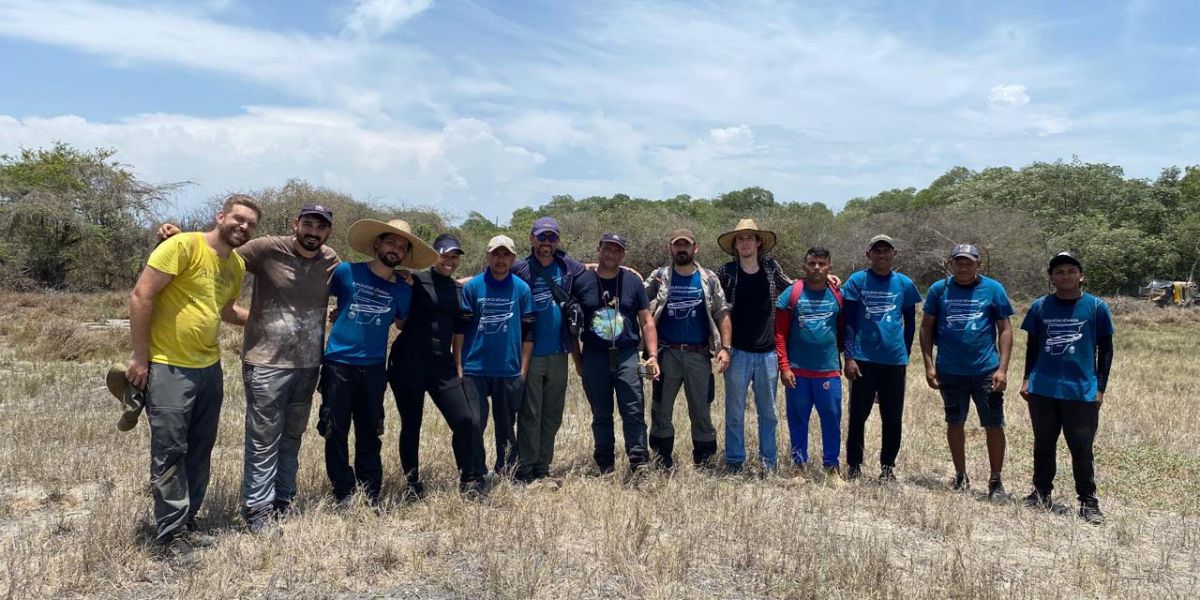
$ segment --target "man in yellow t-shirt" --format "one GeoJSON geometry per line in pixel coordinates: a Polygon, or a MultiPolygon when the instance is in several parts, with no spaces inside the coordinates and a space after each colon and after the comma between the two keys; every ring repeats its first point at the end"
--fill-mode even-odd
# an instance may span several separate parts
{"type": "Polygon", "coordinates": [[[150,464],[158,542],[167,556],[185,567],[199,562],[191,547],[209,545],[215,540],[199,533],[194,520],[205,494],[209,478],[211,452],[215,442],[223,392],[218,336],[220,320],[244,326],[248,311],[235,305],[245,273],[244,261],[233,249],[249,241],[262,213],[253,198],[239,194],[228,197],[216,217],[215,227],[208,231],[181,234],[168,239],[153,251],[130,296],[132,351],[125,378],[136,388],[145,390],[151,433],[150,464]]]}

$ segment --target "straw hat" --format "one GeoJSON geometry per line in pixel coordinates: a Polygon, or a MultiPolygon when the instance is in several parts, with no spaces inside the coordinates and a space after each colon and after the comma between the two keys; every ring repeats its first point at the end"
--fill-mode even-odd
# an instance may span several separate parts
{"type": "Polygon", "coordinates": [[[727,253],[737,257],[737,251],[735,247],[735,240],[738,235],[742,233],[755,233],[762,241],[761,252],[766,253],[770,251],[777,243],[777,238],[774,232],[759,229],[756,223],[753,219],[740,219],[734,229],[721,235],[718,239],[718,245],[727,253]]]}
{"type": "Polygon", "coordinates": [[[400,266],[416,269],[423,269],[432,265],[438,257],[437,252],[423,240],[414,234],[409,224],[405,220],[394,219],[385,223],[374,219],[362,219],[353,223],[348,230],[348,241],[351,248],[360,253],[373,257],[375,254],[374,243],[379,236],[386,234],[395,234],[403,237],[410,242],[411,247],[400,266]]]}

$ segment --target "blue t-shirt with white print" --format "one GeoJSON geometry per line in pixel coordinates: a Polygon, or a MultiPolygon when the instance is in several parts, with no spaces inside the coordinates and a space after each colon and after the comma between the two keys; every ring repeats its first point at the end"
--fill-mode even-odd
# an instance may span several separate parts
{"type": "Polygon", "coordinates": [[[671,269],[667,303],[660,315],[657,328],[660,344],[675,344],[700,345],[706,344],[709,336],[706,310],[700,272],[697,270],[689,276],[682,276],[671,269]]]}
{"type": "Polygon", "coordinates": [[[521,316],[533,314],[534,309],[530,287],[521,279],[510,274],[501,281],[494,280],[489,269],[469,280],[463,287],[461,299],[462,310],[471,314],[470,324],[464,335],[463,354],[463,374],[489,377],[516,377],[520,375],[522,337],[521,316]]]}
{"type": "MultiPolygon", "coordinates": [[[[803,289],[792,312],[787,343],[789,366],[794,369],[823,373],[840,371],[837,325],[841,309],[832,290],[827,287],[818,291],[803,289]]],[[[784,311],[788,310],[794,285],[804,286],[804,280],[799,280],[784,290],[777,299],[776,308],[784,311]]]]}
{"type": "MultiPolygon", "coordinates": [[[[531,268],[533,278],[531,287],[533,307],[536,314],[533,335],[534,343],[533,356],[547,356],[565,353],[562,330],[563,324],[563,317],[561,309],[555,300],[553,291],[544,278],[540,276],[531,268]]],[[[561,269],[557,261],[552,261],[549,266],[538,265],[551,280],[561,287],[562,283],[561,269]]]]}
{"type": "Polygon", "coordinates": [[[1009,318],[1014,312],[1004,288],[998,281],[981,275],[972,285],[963,286],[951,278],[936,281],[929,289],[923,308],[924,314],[935,317],[937,325],[935,342],[938,348],[935,367],[939,373],[962,376],[977,376],[994,373],[1000,362],[997,344],[996,322],[1009,318]]]}
{"type": "Polygon", "coordinates": [[[355,365],[372,365],[385,363],[389,328],[395,319],[404,319],[408,317],[413,288],[399,277],[393,282],[382,278],[371,271],[368,262],[355,263],[343,263],[334,269],[330,284],[330,294],[337,298],[337,313],[326,344],[324,358],[331,361],[355,365]]]}
{"type": "Polygon", "coordinates": [[[914,284],[908,276],[894,271],[885,276],[878,275],[869,269],[854,272],[847,280],[842,289],[844,300],[857,303],[855,336],[851,358],[884,365],[907,365],[909,360],[908,349],[905,344],[903,312],[905,308],[916,306],[922,299],[914,284]]]}
{"type": "Polygon", "coordinates": [[[1028,378],[1029,391],[1034,394],[1064,400],[1094,402],[1099,387],[1095,370],[1097,358],[1097,343],[1100,337],[1113,335],[1115,331],[1108,306],[1097,297],[1085,293],[1075,301],[1063,300],[1054,295],[1048,295],[1034,301],[1024,319],[1020,328],[1037,336],[1040,346],[1036,362],[1028,378]]]}

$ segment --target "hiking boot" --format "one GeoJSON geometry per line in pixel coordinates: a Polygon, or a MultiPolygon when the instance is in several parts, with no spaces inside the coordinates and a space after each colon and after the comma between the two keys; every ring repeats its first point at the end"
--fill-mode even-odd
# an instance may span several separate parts
{"type": "Polygon", "coordinates": [[[117,423],[117,429],[123,432],[132,430],[136,425],[142,412],[145,402],[144,392],[130,385],[125,377],[125,366],[115,365],[108,370],[105,379],[106,386],[110,393],[121,402],[123,412],[117,423]]]}
{"type": "Polygon", "coordinates": [[[459,483],[460,493],[464,499],[475,501],[481,501],[486,498],[486,493],[487,485],[485,479],[481,479],[473,481],[459,483]]]}
{"type": "Polygon", "coordinates": [[[207,533],[200,529],[194,518],[188,520],[185,525],[183,532],[179,535],[187,541],[189,545],[195,548],[208,548],[216,545],[217,541],[216,537],[207,533]]]}
{"type": "Polygon", "coordinates": [[[282,535],[282,530],[278,521],[267,511],[253,517],[249,520],[248,527],[249,531],[253,534],[263,536],[267,536],[282,535]]]}
{"type": "Polygon", "coordinates": [[[825,477],[825,481],[830,487],[839,488],[846,486],[846,482],[843,478],[837,465],[831,465],[829,466],[824,466],[823,470],[825,477]]]}
{"type": "Polygon", "coordinates": [[[1105,521],[1105,517],[1101,511],[1097,501],[1082,501],[1077,515],[1090,525],[1102,525],[1105,521]]]}
{"type": "Polygon", "coordinates": [[[635,488],[640,488],[648,484],[650,477],[650,465],[643,463],[632,465],[628,480],[635,488]]]}
{"type": "Polygon", "coordinates": [[[954,478],[952,484],[952,490],[957,491],[966,491],[970,489],[970,481],[968,475],[965,473],[957,473],[954,478]]]}
{"type": "Polygon", "coordinates": [[[1023,503],[1024,507],[1050,511],[1053,507],[1053,501],[1050,493],[1043,494],[1035,490],[1024,498],[1023,503]]]}
{"type": "Polygon", "coordinates": [[[878,479],[879,483],[883,484],[894,483],[898,480],[897,479],[894,471],[894,467],[887,465],[883,465],[878,479]]]}
{"type": "Polygon", "coordinates": [[[859,479],[861,476],[861,465],[856,464],[854,465],[849,465],[845,476],[846,480],[851,481],[859,479]]]}
{"type": "Polygon", "coordinates": [[[174,536],[168,541],[161,544],[159,553],[162,559],[175,568],[193,568],[200,564],[200,558],[193,548],[183,536],[174,536]]]}
{"type": "Polygon", "coordinates": [[[989,479],[988,486],[988,500],[998,502],[1002,502],[1007,500],[1009,496],[1004,487],[1001,478],[998,476],[994,476],[989,479]]]}
{"type": "Polygon", "coordinates": [[[292,505],[290,501],[275,499],[271,508],[271,516],[277,520],[282,521],[294,515],[298,511],[292,505]]]}

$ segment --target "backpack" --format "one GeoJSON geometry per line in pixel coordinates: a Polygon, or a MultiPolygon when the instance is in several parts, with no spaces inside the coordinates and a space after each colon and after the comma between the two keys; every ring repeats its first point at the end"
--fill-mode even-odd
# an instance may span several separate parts
{"type": "MultiPolygon", "coordinates": [[[[804,287],[803,280],[797,280],[792,284],[788,304],[788,310],[794,313],[800,296],[803,292],[804,287]]],[[[839,287],[831,283],[827,284],[832,293],[840,310],[843,306],[843,297],[839,287]]]]}

